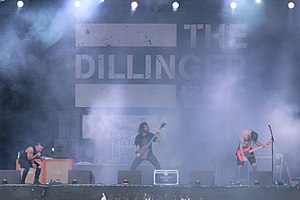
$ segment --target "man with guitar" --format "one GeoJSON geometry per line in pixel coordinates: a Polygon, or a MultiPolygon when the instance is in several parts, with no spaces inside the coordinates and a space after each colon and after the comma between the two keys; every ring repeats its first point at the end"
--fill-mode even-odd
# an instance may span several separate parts
{"type": "Polygon", "coordinates": [[[254,149],[252,149],[252,148],[254,144],[258,146],[255,150],[262,148],[264,148],[269,144],[262,144],[262,143],[258,141],[258,135],[255,131],[251,130],[244,130],[240,138],[240,142],[236,153],[237,157],[237,184],[241,183],[240,177],[241,179],[241,172],[244,165],[244,162],[247,161],[251,164],[253,172],[256,172],[257,170],[256,157],[255,159],[254,149]]]}
{"type": "Polygon", "coordinates": [[[135,138],[134,145],[134,151],[136,155],[136,157],[132,163],[130,170],[135,170],[138,166],[139,164],[145,160],[149,161],[157,170],[161,169],[160,163],[159,163],[157,159],[154,155],[152,149],[152,142],[157,142],[159,143],[161,139],[160,133],[160,129],[164,127],[165,126],[164,122],[155,134],[149,132],[149,127],[147,123],[146,122],[142,122],[139,126],[138,130],[138,134],[135,138]]]}

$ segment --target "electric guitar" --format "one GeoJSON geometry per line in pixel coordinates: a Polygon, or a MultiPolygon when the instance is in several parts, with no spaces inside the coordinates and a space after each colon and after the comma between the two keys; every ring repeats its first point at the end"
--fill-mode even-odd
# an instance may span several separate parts
{"type": "Polygon", "coordinates": [[[136,157],[138,157],[142,159],[147,159],[148,154],[149,150],[148,148],[154,140],[156,138],[157,134],[160,130],[166,126],[166,123],[163,122],[160,127],[148,143],[147,143],[141,148],[140,148],[136,154],[136,157]]]}
{"type": "MultiPolygon", "coordinates": [[[[243,148],[244,156],[247,158],[254,156],[252,155],[251,154],[251,153],[256,151],[265,147],[266,146],[260,146],[256,148],[252,149],[251,150],[252,146],[250,146],[248,147],[244,149],[243,148]]],[[[237,156],[240,161],[244,161],[240,149],[238,149],[236,153],[237,156]]],[[[271,141],[269,142],[268,142],[264,145],[268,146],[272,144],[273,142],[271,141]]]]}

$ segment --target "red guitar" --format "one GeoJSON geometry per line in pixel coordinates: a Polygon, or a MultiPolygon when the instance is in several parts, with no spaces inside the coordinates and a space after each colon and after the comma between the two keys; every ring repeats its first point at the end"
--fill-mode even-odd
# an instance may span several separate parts
{"type": "MultiPolygon", "coordinates": [[[[264,148],[264,146],[260,146],[256,148],[252,149],[251,150],[252,146],[250,146],[248,147],[244,149],[243,148],[244,156],[247,158],[254,156],[252,155],[251,154],[251,153],[258,150],[262,148],[264,148]]],[[[244,161],[240,149],[238,149],[236,153],[236,154],[238,157],[240,161],[244,161]]],[[[265,145],[269,146],[270,145],[274,142],[271,141],[265,144],[265,145]]]]}
{"type": "Polygon", "coordinates": [[[160,127],[148,143],[147,143],[141,148],[140,148],[136,154],[136,156],[141,158],[142,159],[147,159],[148,154],[149,150],[148,148],[153,141],[156,137],[159,130],[160,130],[167,125],[165,124],[167,123],[162,123],[160,127]]]}

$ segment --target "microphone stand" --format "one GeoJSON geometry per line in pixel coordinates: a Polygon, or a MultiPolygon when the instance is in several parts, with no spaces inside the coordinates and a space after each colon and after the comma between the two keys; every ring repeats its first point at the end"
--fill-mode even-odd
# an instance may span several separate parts
{"type": "Polygon", "coordinates": [[[272,165],[272,169],[273,181],[272,179],[274,185],[274,146],[273,148],[274,139],[272,129],[270,125],[268,125],[270,131],[271,137],[271,143],[272,141],[271,148],[271,153],[272,165]]]}

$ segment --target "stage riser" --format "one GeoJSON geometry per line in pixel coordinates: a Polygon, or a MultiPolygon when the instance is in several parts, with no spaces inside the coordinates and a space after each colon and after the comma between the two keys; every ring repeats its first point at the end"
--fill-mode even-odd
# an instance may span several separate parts
{"type": "Polygon", "coordinates": [[[40,186],[0,185],[0,199],[15,199],[30,200],[34,199],[53,200],[74,200],[99,199],[103,191],[106,195],[108,200],[140,200],[144,199],[151,200],[241,200],[239,199],[248,200],[258,199],[269,200],[298,200],[300,195],[300,189],[296,187],[277,187],[273,186],[245,187],[247,186],[239,187],[209,187],[187,186],[110,186],[88,185],[60,185],[48,187],[44,186],[40,186]]]}

